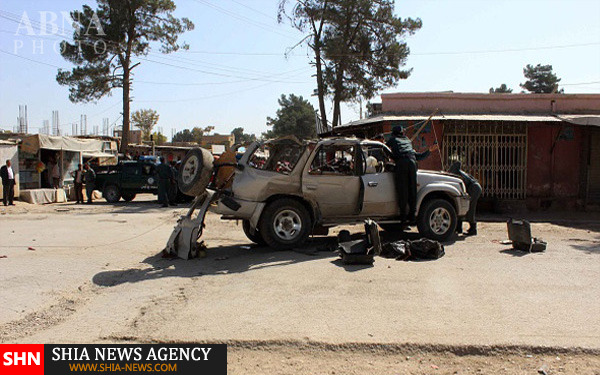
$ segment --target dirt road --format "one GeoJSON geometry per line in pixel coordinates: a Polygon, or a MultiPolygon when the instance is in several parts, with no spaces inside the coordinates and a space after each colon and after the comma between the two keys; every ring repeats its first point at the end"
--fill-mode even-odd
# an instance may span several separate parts
{"type": "Polygon", "coordinates": [[[506,238],[505,223],[483,222],[478,237],[460,238],[446,247],[446,257],[434,262],[401,262],[378,258],[373,267],[341,265],[334,253],[317,250],[324,240],[319,239],[299,250],[279,252],[252,246],[235,222],[222,222],[216,215],[209,215],[204,240],[209,248],[205,258],[188,261],[164,259],[159,255],[182,208],[162,209],[144,197],[129,204],[81,206],[70,204],[39,207],[23,204],[0,211],[0,260],[0,342],[77,343],[94,342],[211,341],[230,342],[229,367],[243,373],[286,373],[285,366],[294,366],[296,373],[364,373],[389,373],[386,369],[424,373],[476,373],[481,368],[483,373],[530,373],[544,364],[555,372],[572,373],[594,373],[599,368],[600,332],[600,224],[584,214],[566,221],[560,216],[552,223],[534,223],[533,232],[550,243],[546,254],[521,254],[498,242],[506,238]]]}

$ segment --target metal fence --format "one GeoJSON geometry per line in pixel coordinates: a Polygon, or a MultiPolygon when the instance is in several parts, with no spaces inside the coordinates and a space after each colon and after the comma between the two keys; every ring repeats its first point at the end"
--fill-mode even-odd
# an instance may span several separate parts
{"type": "Polygon", "coordinates": [[[444,138],[442,152],[444,159],[444,165],[449,166],[457,159],[461,161],[463,170],[478,179],[483,189],[483,196],[504,199],[525,199],[526,189],[527,155],[527,129],[525,124],[517,122],[500,122],[496,123],[484,122],[457,122],[444,123],[444,138]]]}

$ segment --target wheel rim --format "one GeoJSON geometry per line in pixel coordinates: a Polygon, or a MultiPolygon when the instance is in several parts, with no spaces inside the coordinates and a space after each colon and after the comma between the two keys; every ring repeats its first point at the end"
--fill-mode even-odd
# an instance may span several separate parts
{"type": "Polygon", "coordinates": [[[289,210],[283,210],[276,215],[273,223],[273,227],[276,235],[281,239],[288,241],[293,240],[299,236],[302,229],[302,221],[299,215],[295,211],[287,209],[289,210]]]}
{"type": "Polygon", "coordinates": [[[118,194],[116,189],[114,188],[109,188],[107,191],[107,199],[111,200],[115,200],[117,198],[118,194]]]}
{"type": "Polygon", "coordinates": [[[442,207],[439,207],[432,211],[429,220],[429,225],[432,232],[438,235],[444,234],[449,230],[451,223],[451,217],[450,212],[446,209],[442,207]]]}
{"type": "Polygon", "coordinates": [[[197,156],[193,155],[188,158],[183,166],[181,173],[182,181],[187,184],[191,183],[198,172],[199,164],[199,160],[197,156]]]}

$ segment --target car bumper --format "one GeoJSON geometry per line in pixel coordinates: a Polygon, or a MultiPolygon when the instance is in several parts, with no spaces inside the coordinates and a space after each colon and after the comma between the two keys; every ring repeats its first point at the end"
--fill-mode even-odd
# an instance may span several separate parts
{"type": "Polygon", "coordinates": [[[462,217],[466,215],[469,209],[470,203],[470,198],[467,194],[466,196],[460,196],[456,198],[457,208],[457,216],[462,217]]]}
{"type": "Polygon", "coordinates": [[[226,216],[232,217],[238,219],[242,219],[251,220],[257,211],[261,211],[265,204],[260,202],[249,201],[233,198],[240,206],[239,210],[234,210],[228,207],[220,200],[216,201],[216,205],[212,205],[209,209],[211,212],[226,216]]]}

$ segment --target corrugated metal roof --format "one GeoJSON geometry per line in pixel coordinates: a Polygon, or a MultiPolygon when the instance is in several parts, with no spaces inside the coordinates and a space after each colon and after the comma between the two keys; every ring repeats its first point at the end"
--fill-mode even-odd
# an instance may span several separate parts
{"type": "MultiPolygon", "coordinates": [[[[471,114],[467,115],[437,115],[432,117],[432,120],[449,120],[472,121],[506,121],[529,122],[560,122],[564,121],[575,124],[593,126],[600,126],[600,115],[514,115],[492,114],[471,114]]],[[[388,116],[379,116],[355,121],[342,125],[336,128],[351,127],[386,121],[407,121],[411,120],[416,121],[427,120],[430,116],[418,115],[390,115],[388,116]]]]}

